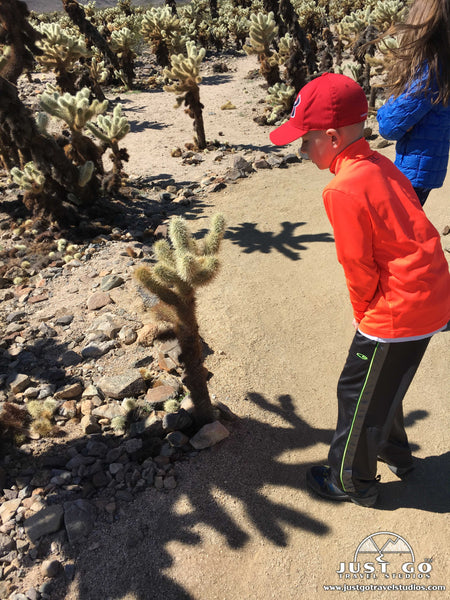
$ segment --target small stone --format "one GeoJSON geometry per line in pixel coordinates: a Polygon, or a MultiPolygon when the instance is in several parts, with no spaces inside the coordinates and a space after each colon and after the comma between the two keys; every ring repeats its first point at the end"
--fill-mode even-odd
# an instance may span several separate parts
{"type": "Polygon", "coordinates": [[[24,528],[27,535],[32,542],[36,541],[41,537],[55,532],[59,530],[62,524],[63,518],[63,508],[59,505],[52,505],[43,509],[26,519],[24,523],[24,528]]]}
{"type": "Polygon", "coordinates": [[[21,504],[21,498],[15,498],[2,503],[0,507],[0,517],[3,524],[4,524],[11,520],[15,515],[17,510],[21,504]]]}
{"type": "Polygon", "coordinates": [[[123,278],[119,276],[115,275],[110,275],[103,277],[101,284],[101,290],[105,292],[115,288],[119,287],[125,283],[123,278]]]}
{"type": "Polygon", "coordinates": [[[128,326],[123,326],[119,332],[118,336],[119,340],[125,344],[125,345],[129,345],[135,342],[137,338],[137,333],[132,328],[128,326]]]}
{"type": "Polygon", "coordinates": [[[166,385],[162,385],[154,388],[149,389],[146,394],[145,399],[146,402],[152,405],[156,405],[164,402],[176,396],[176,390],[171,386],[166,385]]]}
{"type": "Polygon", "coordinates": [[[28,375],[20,373],[18,375],[16,372],[8,382],[12,393],[15,394],[23,392],[24,390],[32,384],[31,378],[28,375]]]}
{"type": "Polygon", "coordinates": [[[88,298],[87,305],[88,310],[93,311],[98,310],[111,303],[111,298],[108,293],[104,292],[96,292],[88,298]]]}
{"type": "Polygon", "coordinates": [[[56,391],[54,395],[55,399],[69,399],[78,398],[82,394],[84,387],[81,382],[75,382],[75,383],[67,385],[60,389],[56,391]]]}
{"type": "Polygon", "coordinates": [[[41,566],[41,572],[44,577],[53,578],[57,576],[60,572],[62,568],[60,561],[54,559],[50,559],[44,561],[41,566]]]}
{"type": "Polygon", "coordinates": [[[74,501],[64,503],[64,522],[69,541],[72,544],[87,536],[92,530],[95,524],[96,512],[94,506],[88,501],[83,499],[79,499],[74,501]]]}
{"type": "Polygon", "coordinates": [[[229,436],[229,431],[218,421],[204,425],[190,440],[190,444],[196,449],[198,450],[210,447],[221,441],[229,436]]]}
{"type": "Polygon", "coordinates": [[[152,346],[155,340],[157,335],[158,335],[159,329],[157,325],[152,323],[148,323],[143,326],[137,333],[137,341],[139,345],[146,347],[152,346]]]}
{"type": "Polygon", "coordinates": [[[84,434],[88,434],[99,433],[101,430],[101,428],[97,421],[95,417],[91,415],[86,415],[81,418],[80,425],[84,434]]]}
{"type": "Polygon", "coordinates": [[[105,396],[116,399],[123,399],[127,397],[134,397],[139,395],[145,391],[145,383],[139,371],[137,370],[128,370],[120,375],[102,378],[97,382],[97,386],[99,387],[105,396]]]}

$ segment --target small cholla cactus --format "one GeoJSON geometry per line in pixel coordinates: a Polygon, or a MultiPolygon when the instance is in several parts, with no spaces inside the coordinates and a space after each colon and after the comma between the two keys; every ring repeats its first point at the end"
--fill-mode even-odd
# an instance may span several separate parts
{"type": "Polygon", "coordinates": [[[181,54],[172,56],[171,61],[171,68],[164,70],[163,75],[174,82],[163,88],[178,95],[177,100],[177,107],[184,103],[187,107],[186,111],[194,121],[195,141],[199,149],[204,149],[206,146],[206,139],[204,129],[202,110],[203,106],[200,101],[200,95],[199,84],[202,78],[199,74],[200,65],[204,57],[206,52],[204,48],[198,49],[194,42],[187,42],[186,46],[187,52],[187,57],[181,54]]]}
{"type": "Polygon", "coordinates": [[[136,48],[139,41],[139,37],[138,34],[127,27],[124,27],[116,31],[113,31],[111,35],[111,47],[118,57],[125,79],[126,88],[131,89],[134,76],[134,60],[136,57],[136,48]]]}
{"type": "Polygon", "coordinates": [[[407,10],[407,3],[403,0],[381,0],[376,5],[371,13],[370,12],[369,22],[377,27],[380,32],[386,32],[391,26],[404,20],[407,10]]]}
{"type": "Polygon", "coordinates": [[[43,437],[53,435],[55,432],[55,425],[53,421],[54,414],[58,407],[58,402],[50,398],[43,400],[32,400],[27,403],[26,407],[31,417],[32,421],[30,427],[33,431],[43,437]]]}
{"type": "Polygon", "coordinates": [[[63,91],[73,93],[75,90],[75,76],[73,72],[76,63],[81,57],[86,58],[90,56],[90,53],[81,37],[75,37],[64,31],[58,23],[52,23],[48,24],[42,24],[39,29],[44,36],[41,40],[37,42],[37,46],[44,52],[42,54],[35,57],[45,71],[55,71],[57,74],[57,83],[63,91]]]}
{"type": "Polygon", "coordinates": [[[113,172],[107,183],[107,187],[109,191],[116,191],[120,188],[123,178],[127,176],[123,171],[123,161],[128,161],[128,154],[125,148],[120,149],[118,143],[130,130],[130,125],[126,117],[122,115],[122,104],[117,104],[114,109],[112,118],[106,115],[99,115],[97,119],[96,123],[87,123],[86,127],[99,139],[102,141],[105,146],[111,148],[112,152],[113,172]]]}
{"type": "Polygon", "coordinates": [[[270,87],[281,81],[280,78],[277,55],[269,48],[278,33],[278,28],[276,25],[273,12],[268,14],[260,13],[251,15],[250,20],[251,21],[249,33],[250,41],[250,45],[243,46],[246,54],[257,54],[260,65],[260,72],[265,78],[270,87]]]}
{"type": "Polygon", "coordinates": [[[271,113],[267,119],[268,124],[272,124],[283,118],[287,118],[290,114],[295,93],[295,89],[294,88],[283,83],[278,83],[268,89],[268,93],[266,100],[273,108],[271,113]]]}
{"type": "Polygon", "coordinates": [[[13,180],[21,189],[33,195],[37,195],[43,192],[45,181],[45,175],[37,168],[33,162],[29,162],[25,164],[23,171],[17,167],[13,167],[10,172],[13,180]]]}
{"type": "Polygon", "coordinates": [[[147,289],[158,296],[161,302],[152,309],[160,320],[170,323],[181,347],[181,358],[184,364],[185,372],[183,380],[190,392],[195,409],[195,416],[198,426],[214,420],[213,410],[207,386],[207,371],[203,364],[203,355],[196,313],[196,288],[212,281],[219,269],[218,253],[225,229],[225,223],[223,215],[217,215],[212,220],[211,229],[202,242],[196,241],[187,226],[185,220],[180,217],[172,219],[169,226],[169,240],[159,240],[154,247],[157,263],[151,268],[144,266],[138,268],[135,273],[136,278],[147,289]]]}
{"type": "Polygon", "coordinates": [[[144,39],[150,46],[152,51],[156,56],[157,61],[159,65],[166,67],[170,65],[170,57],[173,53],[183,51],[180,47],[182,35],[180,19],[172,13],[171,7],[167,6],[161,7],[154,7],[145,13],[142,19],[141,32],[144,39]]]}
{"type": "Polygon", "coordinates": [[[46,91],[41,95],[40,102],[41,107],[48,113],[65,121],[72,131],[81,132],[89,121],[94,117],[105,112],[107,108],[108,104],[107,100],[100,102],[96,99],[89,103],[90,91],[88,88],[84,88],[74,95],[67,93],[61,95],[55,91],[46,91]]]}

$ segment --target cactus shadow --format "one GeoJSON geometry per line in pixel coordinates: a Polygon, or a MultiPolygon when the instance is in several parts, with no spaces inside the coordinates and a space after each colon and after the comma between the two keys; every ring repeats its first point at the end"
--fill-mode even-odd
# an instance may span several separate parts
{"type": "Polygon", "coordinates": [[[130,133],[138,133],[150,129],[159,131],[165,129],[169,127],[169,125],[158,122],[152,121],[144,121],[133,120],[129,121],[130,129],[130,133]]]}
{"type": "MultiPolygon", "coordinates": [[[[312,427],[296,410],[291,395],[282,395],[272,403],[258,392],[249,392],[245,400],[259,407],[263,412],[265,422],[249,417],[228,423],[231,434],[227,440],[186,460],[174,463],[179,486],[165,493],[150,487],[135,496],[132,502],[116,500],[118,507],[116,518],[107,520],[98,503],[96,525],[90,536],[70,545],[63,530],[41,539],[37,545],[38,561],[46,560],[52,554],[52,541],[58,540],[63,549],[63,561],[75,570],[75,582],[71,583],[71,568],[47,584],[46,592],[48,600],[107,598],[190,600],[195,598],[178,582],[173,580],[166,571],[175,563],[175,550],[169,549],[172,544],[181,545],[193,551],[203,543],[203,531],[208,531],[208,540],[231,549],[240,549],[250,542],[253,528],[274,547],[289,547],[292,530],[306,531],[319,538],[332,534],[331,524],[311,516],[301,494],[296,508],[284,504],[270,489],[290,488],[294,494],[306,492],[306,473],[312,463],[291,460],[285,463],[284,456],[320,444],[329,444],[334,430],[312,427]],[[233,509],[236,504],[243,506],[249,527],[245,526],[233,509]]],[[[449,506],[445,501],[445,474],[449,469],[450,452],[441,456],[427,458],[420,462],[418,471],[426,480],[427,494],[424,490],[418,495],[400,483],[386,484],[383,494],[384,510],[393,510],[400,505],[443,513],[449,506]],[[436,497],[431,493],[437,483],[439,489],[436,497]]],[[[83,436],[66,444],[57,444],[39,457],[21,457],[28,460],[28,473],[35,475],[41,470],[65,465],[65,457],[76,447],[80,453],[90,438],[100,443],[106,435],[83,436]]],[[[52,489],[50,503],[61,503],[74,499],[75,489],[70,490],[70,498],[64,497],[65,492],[52,489]]],[[[94,502],[96,491],[91,484],[81,482],[79,492],[94,502]]],[[[16,456],[8,462],[17,467],[21,456],[16,456]]]]}
{"type": "MultiPolygon", "coordinates": [[[[38,561],[51,557],[51,542],[57,539],[64,549],[64,563],[75,566],[77,600],[91,600],[96,597],[108,598],[131,597],[140,600],[159,598],[178,600],[193,597],[180,585],[165,573],[175,560],[167,547],[174,542],[193,548],[202,544],[201,526],[212,532],[218,543],[233,549],[243,548],[251,539],[250,528],[254,528],[275,547],[288,547],[292,529],[308,531],[320,537],[330,534],[331,529],[328,524],[310,515],[303,504],[293,508],[280,501],[276,495],[267,495],[267,486],[286,486],[298,491],[305,490],[305,474],[310,463],[284,464],[282,457],[285,453],[331,441],[332,430],[311,427],[302,417],[296,414],[292,398],[286,394],[272,404],[259,393],[249,393],[246,400],[255,404],[268,413],[267,423],[248,417],[228,424],[231,434],[227,440],[184,461],[174,463],[177,473],[178,487],[166,493],[149,488],[136,495],[132,502],[118,501],[117,521],[108,522],[99,507],[95,527],[90,536],[77,543],[69,544],[63,530],[41,539],[38,544],[38,561]],[[232,499],[229,506],[243,504],[251,527],[244,527],[238,517],[219,499],[225,495],[232,499]],[[189,510],[178,510],[179,503],[188,503],[189,510]],[[280,425],[270,423],[272,415],[280,425]]],[[[72,449],[77,446],[79,453],[89,438],[102,441],[102,434],[75,439],[65,444],[56,444],[45,453],[35,458],[28,456],[28,473],[36,475],[44,468],[64,468],[65,456],[73,456],[72,449]]],[[[49,584],[46,592],[50,600],[73,598],[73,584],[62,574],[49,584]]],[[[77,493],[72,485],[70,499],[63,495],[69,491],[53,490],[49,500],[52,504],[75,500],[78,492],[93,502],[97,491],[90,485],[81,483],[77,493]]],[[[18,456],[8,462],[19,465],[18,456]]]]}
{"type": "Polygon", "coordinates": [[[218,85],[229,82],[232,78],[232,74],[224,73],[222,74],[216,74],[208,76],[203,76],[202,79],[201,85],[211,86],[218,85]]]}
{"type": "Polygon", "coordinates": [[[257,228],[257,223],[249,222],[242,223],[237,226],[228,228],[224,237],[242,248],[243,252],[247,254],[255,252],[260,252],[266,254],[276,251],[282,254],[291,260],[301,260],[301,251],[308,249],[308,245],[312,243],[319,242],[331,243],[335,240],[329,232],[311,234],[295,235],[295,230],[300,227],[306,225],[305,221],[294,223],[285,221],[281,223],[281,230],[277,233],[269,231],[262,231],[257,228]]]}

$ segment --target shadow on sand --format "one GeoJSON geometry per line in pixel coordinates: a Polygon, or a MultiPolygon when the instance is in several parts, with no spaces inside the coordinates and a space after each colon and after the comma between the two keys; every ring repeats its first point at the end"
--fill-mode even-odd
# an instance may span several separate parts
{"type": "MultiPolygon", "coordinates": [[[[311,427],[295,410],[292,398],[288,395],[281,396],[274,405],[259,393],[249,393],[247,399],[266,413],[268,422],[284,422],[281,426],[245,417],[231,425],[232,434],[227,441],[184,462],[177,462],[178,487],[168,493],[160,492],[153,488],[146,489],[131,502],[119,502],[118,519],[113,523],[108,523],[98,514],[97,528],[81,545],[64,544],[65,559],[74,563],[78,600],[132,598],[136,600],[180,600],[193,598],[181,585],[171,579],[165,572],[173,563],[173,558],[167,548],[172,542],[194,547],[203,542],[198,527],[205,525],[216,533],[232,550],[244,547],[251,539],[250,528],[254,528],[273,545],[285,548],[289,543],[289,531],[294,529],[307,531],[319,537],[331,534],[331,525],[311,516],[302,505],[294,509],[267,496],[267,487],[288,487],[295,491],[306,491],[305,476],[310,463],[284,463],[282,456],[320,443],[329,445],[333,430],[311,427]],[[250,527],[244,529],[218,499],[223,495],[235,500],[244,507],[250,527]],[[179,511],[176,504],[180,501],[188,504],[189,510],[179,511]]],[[[445,475],[448,471],[450,458],[447,454],[417,461],[417,470],[409,482],[388,483],[382,486],[383,510],[393,510],[401,506],[434,512],[443,512],[449,508],[445,475]]],[[[68,595],[68,580],[61,576],[50,584],[46,591],[50,600],[61,600],[68,595]]],[[[43,560],[50,555],[50,538],[39,542],[39,558],[43,560]]],[[[58,445],[59,454],[69,452],[72,445],[80,444],[81,440],[76,440],[68,446],[58,445]]],[[[64,502],[53,492],[52,502],[64,502]]],[[[413,421],[427,415],[422,413],[411,417],[413,421]]],[[[32,471],[40,470],[37,459],[32,471]]],[[[39,461],[49,462],[44,455],[39,461]]],[[[85,497],[90,497],[86,487],[85,497]]]]}

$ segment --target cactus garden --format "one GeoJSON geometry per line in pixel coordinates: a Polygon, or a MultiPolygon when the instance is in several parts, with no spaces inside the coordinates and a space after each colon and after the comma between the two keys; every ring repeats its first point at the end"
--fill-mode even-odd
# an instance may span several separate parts
{"type": "MultiPolygon", "coordinates": [[[[296,564],[289,541],[310,555],[316,542],[324,556],[331,527],[325,507],[311,513],[293,466],[305,464],[326,445],[334,424],[325,408],[339,363],[338,344],[348,333],[334,312],[342,297],[330,230],[322,212],[321,191],[329,179],[301,157],[298,144],[281,148],[270,145],[269,132],[288,118],[295,96],[304,84],[327,70],[345,74],[360,82],[370,103],[365,135],[372,147],[393,157],[394,146],[377,135],[376,109],[386,100],[385,77],[397,41],[388,31],[407,14],[408,0],[193,0],[187,3],[122,0],[0,0],[0,541],[0,599],[88,600],[92,598],[271,599],[269,571],[282,579],[280,594],[288,599],[303,597],[294,581],[299,574],[294,567],[282,574],[277,552],[288,552],[288,565],[296,564]],[[331,355],[318,382],[316,336],[330,336],[331,355]],[[186,574],[192,567],[186,547],[197,557],[203,543],[211,559],[192,582],[186,574]],[[232,573],[237,563],[238,581],[224,583],[218,575],[222,567],[232,573]],[[235,558],[255,541],[252,564],[235,558]],[[244,585],[246,571],[255,570],[256,582],[244,585]],[[178,544],[180,567],[170,554],[178,544]]],[[[448,184],[429,211],[448,247],[445,206],[448,184]]],[[[412,392],[410,423],[425,418],[418,408],[423,386],[412,392]]],[[[369,524],[367,534],[389,525],[369,524]]],[[[358,535],[366,521],[355,516],[358,535]]],[[[439,339],[435,355],[446,350],[439,339]]]]}

